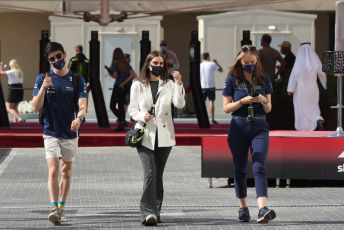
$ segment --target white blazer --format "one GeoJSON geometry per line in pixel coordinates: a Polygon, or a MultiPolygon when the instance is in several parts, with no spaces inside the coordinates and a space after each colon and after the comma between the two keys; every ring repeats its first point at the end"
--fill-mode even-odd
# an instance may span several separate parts
{"type": "MultiPolygon", "coordinates": [[[[175,135],[171,112],[171,104],[180,109],[185,106],[185,93],[183,85],[179,85],[170,80],[164,83],[159,79],[159,84],[158,93],[160,93],[155,106],[155,117],[146,123],[146,127],[143,140],[142,145],[154,151],[156,132],[158,129],[158,147],[168,147],[176,145],[175,139],[175,135]]],[[[141,128],[145,122],[144,117],[152,107],[153,99],[150,85],[145,85],[138,81],[134,81],[131,87],[130,94],[130,103],[128,107],[128,114],[137,122],[134,128],[141,128]]]]}

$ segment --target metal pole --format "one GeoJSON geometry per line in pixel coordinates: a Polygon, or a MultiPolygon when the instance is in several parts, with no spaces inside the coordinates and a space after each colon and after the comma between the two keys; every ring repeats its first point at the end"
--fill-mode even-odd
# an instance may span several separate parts
{"type": "Polygon", "coordinates": [[[343,93],[342,86],[342,80],[343,76],[337,76],[337,112],[337,123],[336,136],[344,136],[344,134],[342,124],[342,108],[343,110],[342,97],[343,93]]]}

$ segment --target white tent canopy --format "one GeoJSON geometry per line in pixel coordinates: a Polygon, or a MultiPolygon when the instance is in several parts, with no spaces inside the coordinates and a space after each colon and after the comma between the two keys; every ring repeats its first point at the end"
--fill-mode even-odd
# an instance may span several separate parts
{"type": "MultiPolygon", "coordinates": [[[[139,1],[117,0],[110,0],[110,6],[113,11],[123,11],[145,13],[170,14],[190,12],[207,12],[211,11],[218,12],[233,11],[255,9],[262,9],[286,11],[334,11],[336,0],[221,0],[208,1],[188,0],[174,0],[154,1],[144,0],[139,1]]],[[[71,13],[87,11],[96,11],[100,10],[100,0],[89,0],[85,1],[75,0],[55,1],[51,0],[31,1],[5,1],[0,1],[0,12],[34,12],[56,14],[71,13]]]]}

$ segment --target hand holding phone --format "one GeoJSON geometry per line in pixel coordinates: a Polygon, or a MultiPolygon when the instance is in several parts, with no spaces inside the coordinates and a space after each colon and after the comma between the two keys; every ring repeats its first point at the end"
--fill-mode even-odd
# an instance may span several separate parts
{"type": "Polygon", "coordinates": [[[256,97],[259,96],[259,93],[255,92],[252,94],[252,97],[256,97]]]}
{"type": "Polygon", "coordinates": [[[107,66],[105,64],[104,67],[108,72],[110,75],[114,72],[107,66]]]}

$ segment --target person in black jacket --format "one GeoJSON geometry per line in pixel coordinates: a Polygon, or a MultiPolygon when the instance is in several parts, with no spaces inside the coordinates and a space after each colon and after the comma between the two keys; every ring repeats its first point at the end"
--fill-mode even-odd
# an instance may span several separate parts
{"type": "Polygon", "coordinates": [[[79,74],[84,77],[84,78],[86,82],[87,92],[89,92],[89,61],[83,52],[83,46],[81,45],[77,45],[75,48],[75,56],[70,59],[69,63],[68,68],[74,72],[79,74]]]}

